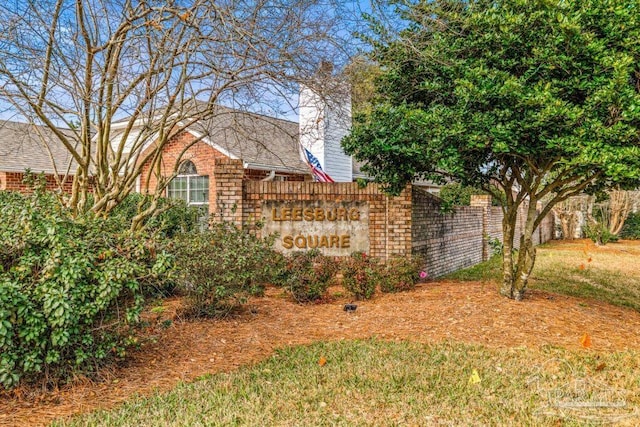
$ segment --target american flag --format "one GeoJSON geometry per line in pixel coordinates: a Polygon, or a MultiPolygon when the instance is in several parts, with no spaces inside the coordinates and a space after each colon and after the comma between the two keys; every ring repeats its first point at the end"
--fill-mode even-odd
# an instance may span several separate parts
{"type": "Polygon", "coordinates": [[[320,163],[318,159],[308,150],[304,147],[302,147],[305,157],[306,162],[310,167],[313,174],[317,181],[322,182],[335,182],[329,175],[324,172],[320,163]]]}

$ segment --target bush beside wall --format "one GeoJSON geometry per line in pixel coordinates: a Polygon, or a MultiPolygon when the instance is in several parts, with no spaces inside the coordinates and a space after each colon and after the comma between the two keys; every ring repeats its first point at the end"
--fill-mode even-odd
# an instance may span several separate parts
{"type": "Polygon", "coordinates": [[[8,389],[24,381],[41,381],[52,384],[75,373],[89,374],[107,360],[124,356],[128,346],[135,342],[133,331],[142,308],[144,287],[162,280],[171,267],[171,258],[151,234],[130,234],[126,225],[112,218],[107,220],[88,214],[75,217],[58,203],[53,194],[38,191],[28,196],[0,191],[0,326],[0,385],[8,389]]]}

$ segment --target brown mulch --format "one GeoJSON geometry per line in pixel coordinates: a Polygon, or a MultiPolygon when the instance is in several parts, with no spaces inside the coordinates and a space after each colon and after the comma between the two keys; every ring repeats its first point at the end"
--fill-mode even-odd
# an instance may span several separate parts
{"type": "MultiPolygon", "coordinates": [[[[413,292],[378,296],[373,301],[359,302],[355,313],[343,312],[344,299],[321,305],[298,305],[285,298],[279,289],[268,289],[266,297],[252,300],[246,313],[233,319],[221,321],[175,321],[166,330],[156,329],[157,343],[149,342],[132,356],[128,365],[113,371],[101,382],[82,381],[61,390],[44,394],[26,393],[12,397],[0,396],[0,425],[44,425],[56,418],[114,406],[136,394],[143,395],[172,388],[180,381],[189,381],[204,374],[230,370],[264,359],[277,348],[317,341],[373,337],[426,342],[449,340],[499,347],[537,346],[550,344],[572,349],[580,348],[580,339],[585,332],[592,337],[592,351],[607,351],[640,348],[640,313],[599,302],[532,291],[524,302],[516,302],[499,296],[493,286],[480,283],[435,282],[422,284],[413,292]]],[[[169,308],[162,316],[174,316],[178,299],[165,303],[169,308]]]]}

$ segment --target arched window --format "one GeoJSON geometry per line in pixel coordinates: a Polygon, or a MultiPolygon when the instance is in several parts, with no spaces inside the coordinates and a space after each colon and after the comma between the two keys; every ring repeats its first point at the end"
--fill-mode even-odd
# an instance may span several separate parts
{"type": "Polygon", "coordinates": [[[196,167],[193,162],[186,160],[180,166],[178,170],[178,174],[169,184],[167,188],[167,198],[182,199],[188,204],[200,207],[204,215],[208,215],[209,193],[209,176],[203,175],[198,175],[196,167]]]}
{"type": "Polygon", "coordinates": [[[194,163],[189,160],[185,160],[180,166],[178,175],[197,175],[197,170],[194,164],[194,163]]]}

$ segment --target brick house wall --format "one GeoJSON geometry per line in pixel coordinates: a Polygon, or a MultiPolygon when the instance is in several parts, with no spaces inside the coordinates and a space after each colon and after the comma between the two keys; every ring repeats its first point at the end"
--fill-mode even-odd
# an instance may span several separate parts
{"type": "MultiPolygon", "coordinates": [[[[26,193],[31,192],[31,188],[24,183],[25,173],[23,172],[0,172],[0,190],[15,191],[26,193]]],[[[63,183],[63,193],[72,193],[73,177],[69,176],[59,175],[58,179],[63,183]]],[[[46,189],[50,191],[57,191],[59,187],[55,177],[53,174],[45,174],[46,185],[46,189]]]]}
{"type": "MultiPolygon", "coordinates": [[[[241,160],[231,159],[204,141],[196,141],[196,137],[187,131],[179,133],[170,140],[163,149],[159,173],[151,170],[152,166],[150,161],[143,165],[140,179],[139,192],[144,193],[154,193],[158,185],[158,176],[170,176],[176,168],[176,164],[182,153],[181,161],[189,160],[195,165],[198,175],[209,176],[209,214],[225,217],[230,213],[221,213],[221,209],[230,209],[234,204],[238,205],[239,201],[233,197],[231,188],[239,185],[236,181],[240,183],[245,180],[261,180],[269,176],[270,171],[265,170],[245,169],[241,160]],[[224,165],[219,171],[217,165],[224,165]],[[182,154],[186,146],[190,147],[182,154]]],[[[288,181],[304,181],[307,177],[301,174],[287,173],[276,173],[280,177],[288,181]]],[[[145,156],[152,146],[141,157],[145,156]]]]}
{"type": "MultiPolygon", "coordinates": [[[[171,176],[174,172],[178,159],[186,146],[191,145],[182,156],[182,160],[190,160],[195,165],[198,175],[209,176],[209,199],[210,213],[212,213],[212,205],[215,205],[216,196],[215,185],[212,185],[213,172],[215,167],[215,160],[221,158],[226,158],[226,156],[203,141],[194,142],[197,138],[188,132],[181,132],[175,136],[167,143],[163,149],[162,156],[159,167],[160,171],[151,171],[153,165],[149,162],[145,163],[142,168],[139,188],[141,193],[146,194],[155,192],[158,185],[158,176],[171,176]]],[[[154,147],[149,147],[141,157],[144,157],[154,147]]]]}

